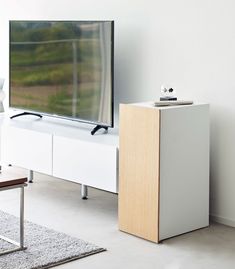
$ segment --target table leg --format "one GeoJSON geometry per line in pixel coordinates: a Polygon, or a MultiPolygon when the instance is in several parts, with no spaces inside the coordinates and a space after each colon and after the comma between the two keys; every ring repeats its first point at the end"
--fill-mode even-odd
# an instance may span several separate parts
{"type": "Polygon", "coordinates": [[[24,187],[21,187],[20,194],[20,247],[23,248],[24,248],[24,187]]]}
{"type": "Polygon", "coordinates": [[[0,235],[0,239],[1,239],[14,245],[15,247],[15,248],[8,250],[7,250],[0,252],[0,256],[7,254],[9,254],[18,251],[25,250],[26,248],[24,245],[24,186],[23,186],[21,187],[20,188],[20,241],[19,243],[15,241],[4,236],[0,235]]]}

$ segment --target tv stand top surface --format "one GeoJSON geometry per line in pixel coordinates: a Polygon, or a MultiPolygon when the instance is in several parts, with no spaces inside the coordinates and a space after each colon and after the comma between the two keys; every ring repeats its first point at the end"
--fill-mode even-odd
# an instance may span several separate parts
{"type": "Polygon", "coordinates": [[[11,113],[7,113],[2,114],[0,120],[2,126],[9,126],[19,128],[27,129],[33,131],[41,132],[50,134],[55,135],[77,139],[80,139],[88,142],[99,143],[110,145],[114,145],[118,146],[119,142],[119,138],[118,129],[113,128],[109,128],[108,132],[104,130],[101,130],[94,135],[91,135],[91,131],[95,125],[88,124],[82,123],[75,121],[64,120],[45,116],[41,119],[30,116],[26,116],[13,119],[10,119],[11,113]]]}

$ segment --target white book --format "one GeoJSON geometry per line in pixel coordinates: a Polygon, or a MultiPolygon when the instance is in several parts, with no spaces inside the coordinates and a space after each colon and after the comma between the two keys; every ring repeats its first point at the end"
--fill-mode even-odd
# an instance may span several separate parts
{"type": "Polygon", "coordinates": [[[185,105],[192,105],[193,103],[193,101],[185,100],[175,100],[171,101],[158,101],[154,102],[154,106],[170,106],[185,105]]]}

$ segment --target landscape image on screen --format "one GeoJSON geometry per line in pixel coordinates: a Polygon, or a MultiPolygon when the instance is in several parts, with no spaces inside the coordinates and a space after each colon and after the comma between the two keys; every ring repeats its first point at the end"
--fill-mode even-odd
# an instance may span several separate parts
{"type": "Polygon", "coordinates": [[[112,22],[84,22],[74,21],[70,22],[60,21],[10,21],[10,106],[27,111],[33,111],[92,122],[102,123],[108,126],[112,124],[112,26],[112,22]]]}

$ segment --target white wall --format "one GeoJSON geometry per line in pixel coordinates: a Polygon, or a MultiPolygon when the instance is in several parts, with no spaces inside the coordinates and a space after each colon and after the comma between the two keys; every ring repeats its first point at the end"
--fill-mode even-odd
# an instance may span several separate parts
{"type": "Polygon", "coordinates": [[[176,88],[178,97],[211,103],[211,213],[215,219],[235,226],[235,146],[233,142],[235,135],[235,33],[234,27],[235,23],[234,11],[235,7],[235,0],[128,0],[42,0],[38,1],[28,0],[7,0],[0,8],[0,76],[8,77],[8,19],[45,19],[94,20],[115,19],[115,82],[116,114],[119,102],[130,102],[150,100],[155,100],[159,95],[159,88],[162,83],[169,83],[176,88]]]}

